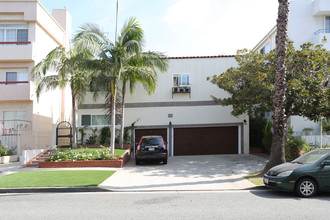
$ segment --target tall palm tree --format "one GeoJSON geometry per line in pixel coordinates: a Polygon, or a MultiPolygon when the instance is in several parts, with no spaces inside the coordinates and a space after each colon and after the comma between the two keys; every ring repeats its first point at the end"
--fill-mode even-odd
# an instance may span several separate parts
{"type": "Polygon", "coordinates": [[[111,114],[110,119],[110,129],[111,133],[110,138],[110,143],[111,153],[114,154],[115,138],[115,126],[116,104],[116,100],[117,92],[123,70],[127,65],[127,55],[141,52],[143,31],[135,18],[130,18],[125,24],[117,41],[113,45],[98,25],[92,24],[86,24],[81,27],[81,31],[77,34],[74,41],[78,48],[87,48],[96,53],[96,59],[86,62],[88,68],[93,69],[96,73],[93,78],[95,82],[99,82],[98,87],[94,86],[95,94],[106,89],[106,95],[110,103],[110,110],[111,114]]]}
{"type": "Polygon", "coordinates": [[[31,71],[32,77],[36,82],[36,90],[37,98],[39,98],[42,91],[46,91],[52,89],[61,88],[65,88],[68,84],[70,88],[72,96],[72,122],[73,132],[72,147],[76,149],[76,110],[77,106],[83,99],[85,94],[88,87],[88,79],[87,72],[80,68],[80,61],[91,57],[92,53],[87,50],[81,50],[79,51],[74,48],[67,51],[63,46],[57,47],[48,54],[45,59],[38,63],[31,71]],[[46,75],[50,71],[54,71],[57,75],[46,75]]]}
{"type": "Polygon", "coordinates": [[[285,163],[285,145],[287,130],[287,119],[285,111],[286,101],[286,90],[287,86],[286,81],[286,63],[285,65],[287,47],[288,43],[288,39],[287,28],[288,24],[289,4],[288,0],[278,0],[279,4],[278,13],[277,25],[276,46],[276,66],[275,87],[274,91],[275,91],[273,102],[273,136],[270,156],[269,161],[265,167],[263,172],[267,172],[270,168],[279,164],[285,163]]]}
{"type": "Polygon", "coordinates": [[[124,131],[124,112],[126,89],[128,83],[129,85],[129,90],[131,94],[133,94],[136,83],[139,82],[143,84],[145,89],[149,93],[154,93],[157,81],[157,75],[156,68],[162,72],[166,72],[168,65],[168,60],[164,59],[164,55],[158,52],[152,52],[143,52],[131,54],[127,54],[126,57],[127,57],[126,64],[123,69],[121,77],[122,82],[121,97],[121,112],[120,133],[119,144],[120,148],[123,148],[124,140],[123,141],[124,131]]]}

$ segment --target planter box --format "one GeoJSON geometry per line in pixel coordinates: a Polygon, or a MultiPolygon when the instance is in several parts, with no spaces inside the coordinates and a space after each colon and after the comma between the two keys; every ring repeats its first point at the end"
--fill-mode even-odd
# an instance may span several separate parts
{"type": "Polygon", "coordinates": [[[19,160],[19,156],[17,155],[12,155],[10,156],[2,156],[1,159],[1,163],[4,164],[9,164],[11,162],[17,162],[19,160]]]}
{"type": "Polygon", "coordinates": [[[127,163],[127,162],[130,158],[130,152],[128,149],[119,160],[100,160],[80,161],[71,161],[51,162],[40,162],[38,166],[40,168],[54,168],[73,167],[116,167],[120,168],[124,166],[123,165],[127,163]]]}

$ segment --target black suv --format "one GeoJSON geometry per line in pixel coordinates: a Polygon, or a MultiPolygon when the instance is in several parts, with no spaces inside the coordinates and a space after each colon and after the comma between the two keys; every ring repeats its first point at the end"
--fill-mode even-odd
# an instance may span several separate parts
{"type": "Polygon", "coordinates": [[[162,136],[143,136],[140,141],[136,149],[135,159],[136,163],[136,165],[139,165],[141,161],[150,160],[158,160],[163,161],[163,164],[167,164],[167,159],[168,157],[167,152],[167,148],[163,140],[162,136]]]}

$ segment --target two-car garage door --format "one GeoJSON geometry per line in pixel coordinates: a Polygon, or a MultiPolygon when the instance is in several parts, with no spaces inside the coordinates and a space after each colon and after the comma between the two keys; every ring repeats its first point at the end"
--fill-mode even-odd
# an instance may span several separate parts
{"type": "MultiPolygon", "coordinates": [[[[199,155],[222,154],[238,154],[238,126],[227,126],[225,127],[203,127],[181,128],[173,128],[173,135],[174,155],[199,155]]],[[[165,128],[163,129],[136,129],[135,136],[137,143],[141,136],[148,135],[159,135],[163,136],[164,140],[167,141],[167,129],[165,128]]]]}

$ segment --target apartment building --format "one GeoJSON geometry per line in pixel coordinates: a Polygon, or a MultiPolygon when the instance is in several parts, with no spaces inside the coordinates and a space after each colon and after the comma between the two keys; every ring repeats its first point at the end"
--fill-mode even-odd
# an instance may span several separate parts
{"type": "MultiPolygon", "coordinates": [[[[230,95],[207,80],[208,76],[218,75],[229,68],[238,65],[234,56],[204,56],[202,57],[169,57],[169,67],[166,73],[158,73],[158,77],[156,93],[148,95],[142,85],[137,86],[134,95],[130,95],[129,91],[126,92],[125,119],[125,126],[129,126],[135,122],[134,137],[135,142],[138,142],[141,136],[148,135],[162,135],[164,139],[168,144],[169,152],[169,156],[186,155],[234,154],[249,154],[249,117],[246,115],[235,117],[231,115],[232,107],[228,107],[222,106],[213,102],[211,95],[218,97],[227,97],[230,95]]],[[[108,125],[104,103],[104,99],[92,100],[92,94],[88,94],[83,104],[79,107],[78,114],[78,127],[88,126],[94,128],[101,128],[108,125]]]]}
{"type": "MultiPolygon", "coordinates": [[[[327,42],[323,46],[330,52],[330,0],[290,0],[289,11],[288,33],[289,39],[293,41],[296,49],[299,49],[302,44],[307,42],[311,42],[316,45],[322,43],[324,38],[327,38],[327,42]]],[[[303,128],[312,128],[315,134],[319,133],[320,129],[320,123],[311,121],[305,118],[298,116],[292,116],[290,120],[290,125],[293,126],[294,131],[298,134],[303,135],[303,128]]],[[[275,39],[276,35],[276,26],[255,46],[253,50],[258,51],[261,53],[267,53],[276,47],[275,39]]],[[[320,139],[320,138],[314,135],[314,138],[311,138],[309,142],[313,144],[318,144],[320,139]]],[[[271,113],[266,113],[267,118],[271,120],[271,113]]]]}
{"type": "Polygon", "coordinates": [[[51,14],[44,8],[38,0],[0,0],[0,139],[3,144],[16,149],[19,155],[25,149],[36,149],[52,147],[55,143],[55,129],[57,124],[63,120],[70,120],[71,105],[70,102],[70,96],[67,90],[58,90],[43,92],[38,101],[35,92],[36,87],[35,83],[32,79],[30,73],[33,67],[45,57],[51,50],[60,45],[66,47],[70,45],[71,31],[71,14],[65,9],[59,9],[53,10],[51,14]]]}

